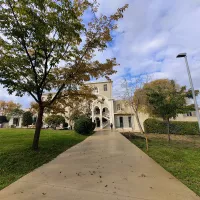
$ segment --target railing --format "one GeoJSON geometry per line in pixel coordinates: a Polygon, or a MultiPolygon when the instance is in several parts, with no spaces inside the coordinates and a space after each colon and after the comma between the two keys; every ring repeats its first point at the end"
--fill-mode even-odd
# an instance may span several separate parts
{"type": "Polygon", "coordinates": [[[110,114],[108,113],[103,113],[103,115],[101,116],[108,118],[106,119],[110,119],[110,114]]]}
{"type": "Polygon", "coordinates": [[[111,123],[107,122],[102,124],[103,125],[103,129],[104,128],[110,124],[111,123]]]}

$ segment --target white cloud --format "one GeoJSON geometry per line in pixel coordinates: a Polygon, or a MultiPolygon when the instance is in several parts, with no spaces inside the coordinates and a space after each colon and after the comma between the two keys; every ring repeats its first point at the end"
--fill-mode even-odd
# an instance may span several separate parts
{"type": "Polygon", "coordinates": [[[22,97],[17,97],[15,94],[9,95],[6,89],[1,86],[0,87],[0,100],[11,101],[16,102],[14,103],[19,103],[21,104],[23,108],[29,108],[30,104],[30,102],[35,101],[32,98],[32,97],[26,95],[22,97]]]}

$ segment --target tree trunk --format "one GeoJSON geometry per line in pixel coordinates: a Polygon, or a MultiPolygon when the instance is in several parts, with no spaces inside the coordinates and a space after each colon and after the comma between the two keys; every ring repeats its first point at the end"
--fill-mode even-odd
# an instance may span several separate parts
{"type": "Polygon", "coordinates": [[[136,119],[140,130],[141,134],[144,134],[144,131],[141,125],[138,114],[139,113],[135,112],[136,119]]]}
{"type": "Polygon", "coordinates": [[[38,117],[37,119],[35,132],[32,146],[33,150],[37,151],[39,147],[39,143],[40,133],[42,126],[42,122],[44,110],[44,107],[40,106],[39,105],[38,117]]]}
{"type": "Polygon", "coordinates": [[[171,142],[170,131],[170,122],[168,118],[167,120],[167,128],[168,140],[169,144],[171,142]]]}
{"type": "Polygon", "coordinates": [[[149,150],[148,139],[147,135],[144,131],[141,125],[139,117],[137,112],[135,112],[136,119],[140,130],[141,134],[144,134],[145,137],[146,147],[147,152],[149,150]]]}

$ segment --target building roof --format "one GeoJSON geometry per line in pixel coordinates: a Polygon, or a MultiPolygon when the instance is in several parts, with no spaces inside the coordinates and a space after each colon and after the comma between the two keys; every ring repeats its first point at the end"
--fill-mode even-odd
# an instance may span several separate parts
{"type": "Polygon", "coordinates": [[[86,82],[86,84],[95,84],[108,83],[113,83],[113,81],[103,81],[101,82],[86,82]]]}

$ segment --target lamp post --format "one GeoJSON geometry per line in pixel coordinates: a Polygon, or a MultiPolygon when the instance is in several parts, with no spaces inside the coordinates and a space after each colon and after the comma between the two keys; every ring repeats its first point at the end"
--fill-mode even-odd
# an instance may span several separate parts
{"type": "Polygon", "coordinates": [[[199,130],[200,132],[200,116],[197,102],[195,93],[192,79],[190,71],[188,62],[187,58],[187,54],[185,53],[181,53],[177,55],[177,58],[185,58],[185,61],[186,65],[189,78],[191,88],[194,101],[195,106],[196,114],[198,120],[199,130]]]}

